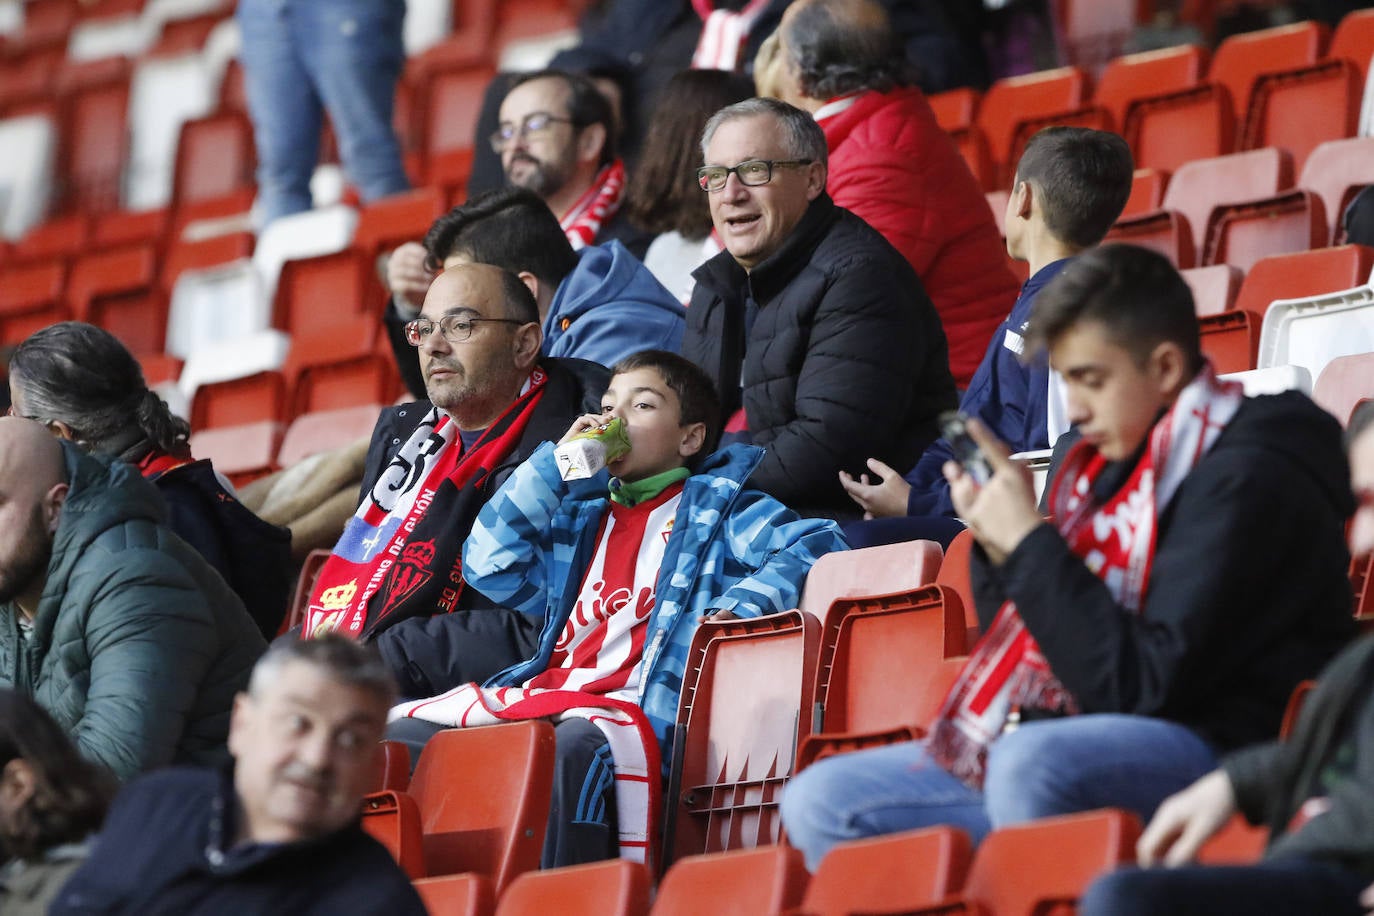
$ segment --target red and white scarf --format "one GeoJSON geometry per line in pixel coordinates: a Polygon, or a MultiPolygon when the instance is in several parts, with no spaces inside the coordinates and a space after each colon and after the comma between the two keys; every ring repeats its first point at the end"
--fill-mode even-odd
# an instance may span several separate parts
{"type": "Polygon", "coordinates": [[[612,218],[619,209],[625,180],[625,169],[622,159],[616,159],[601,169],[595,177],[591,186],[560,219],[560,225],[574,250],[579,250],[594,243],[604,223],[612,218]]]}
{"type": "MultiPolygon", "coordinates": [[[[1079,442],[1069,453],[1051,491],[1050,506],[1059,531],[1071,549],[1105,583],[1116,602],[1132,613],[1140,613],[1147,592],[1157,536],[1156,522],[1188,474],[1209,451],[1244,400],[1239,383],[1219,381],[1207,364],[1151,430],[1149,446],[1126,482],[1112,497],[1100,503],[1093,499],[1092,486],[1108,462],[1087,442],[1079,442]]],[[[1006,601],[998,611],[987,633],[979,640],[946,697],[927,738],[927,751],[947,770],[973,788],[982,787],[988,746],[1003,732],[1012,713],[1024,708],[1075,715],[1078,704],[1055,676],[1012,601],[1006,601]]]]}
{"type": "Polygon", "coordinates": [[[470,449],[463,449],[456,421],[434,406],[385,468],[352,517],[320,573],[313,588],[302,629],[303,639],[333,631],[356,638],[410,599],[434,597],[424,610],[426,616],[453,609],[462,588],[460,544],[444,543],[467,534],[441,531],[443,519],[426,518],[429,514],[445,515],[455,493],[477,484],[515,448],[535,406],[542,395],[547,375],[536,367],[519,396],[470,449]],[[454,553],[453,568],[436,569],[436,555],[454,553]],[[369,604],[380,591],[382,599],[369,620],[369,604]]]}
{"type": "Polygon", "coordinates": [[[607,739],[612,753],[620,858],[649,863],[654,826],[658,823],[661,800],[659,750],[653,731],[642,710],[634,703],[580,692],[523,688],[484,688],[467,683],[438,696],[401,704],[393,708],[388,719],[416,718],[450,727],[470,727],[549,717],[556,722],[571,718],[583,718],[595,725],[607,739]]]}
{"type": "Polygon", "coordinates": [[[749,0],[739,12],[716,9],[712,0],[692,0],[692,7],[705,24],[691,63],[691,69],[712,69],[734,71],[739,69],[741,54],[756,21],[768,5],[769,0],[749,0]]]}

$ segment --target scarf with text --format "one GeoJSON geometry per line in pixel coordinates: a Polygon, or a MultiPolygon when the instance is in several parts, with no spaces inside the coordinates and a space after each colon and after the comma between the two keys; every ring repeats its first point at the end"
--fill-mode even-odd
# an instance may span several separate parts
{"type": "Polygon", "coordinates": [[[625,170],[623,160],[616,159],[601,169],[594,178],[591,186],[560,219],[560,225],[574,250],[579,250],[593,244],[604,223],[612,218],[619,209],[625,181],[625,170]]]}
{"type": "Polygon", "coordinates": [[[712,69],[734,71],[739,69],[742,52],[756,21],[768,5],[769,0],[749,0],[738,12],[716,9],[712,0],[692,0],[692,8],[703,21],[703,29],[690,66],[694,69],[712,69]]]}
{"type": "Polygon", "coordinates": [[[520,395],[468,450],[464,450],[456,422],[438,407],[433,407],[383,470],[351,519],[313,586],[302,632],[304,639],[331,631],[357,638],[373,631],[384,620],[454,611],[463,588],[461,549],[472,514],[461,510],[461,501],[482,485],[489,472],[516,449],[531,414],[542,396],[546,375],[536,367],[520,395]]]}
{"type": "MultiPolygon", "coordinates": [[[[1157,536],[1156,522],[1184,479],[1212,447],[1243,401],[1243,391],[1239,383],[1218,380],[1207,364],[1150,432],[1149,444],[1124,485],[1113,496],[1098,503],[1092,487],[1108,463],[1090,443],[1080,441],[1070,451],[1054,482],[1049,503],[1057,528],[1071,550],[1104,582],[1116,602],[1132,613],[1140,613],[1147,592],[1157,536]]],[[[1078,713],[1077,702],[1054,674],[1012,601],[1005,601],[974,648],[945,699],[926,739],[930,755],[954,776],[977,790],[982,787],[988,747],[1026,708],[1068,715],[1078,713]]]]}
{"type": "Polygon", "coordinates": [[[649,864],[651,837],[655,836],[661,803],[659,750],[653,731],[643,711],[633,702],[573,691],[526,688],[484,688],[467,683],[438,696],[400,704],[392,709],[388,719],[415,718],[450,727],[470,727],[550,717],[556,722],[572,718],[584,718],[597,727],[608,740],[612,756],[620,857],[649,864]]]}

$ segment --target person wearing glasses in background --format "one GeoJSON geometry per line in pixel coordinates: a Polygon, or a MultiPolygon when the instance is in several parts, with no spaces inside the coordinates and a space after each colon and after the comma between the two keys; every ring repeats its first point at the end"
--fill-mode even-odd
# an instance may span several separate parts
{"type": "Polygon", "coordinates": [[[710,373],[732,418],[726,430],[767,450],[750,483],[805,514],[849,519],[858,515],[839,484],[838,471],[861,473],[869,455],[887,455],[906,467],[939,435],[937,416],[957,403],[945,336],[938,314],[910,265],[880,234],[826,195],[827,151],[825,135],[810,114],[776,99],[756,98],[729,106],[712,116],[703,133],[700,184],[708,196],[713,224],[726,250],[697,269],[682,353],[710,373]]]}
{"type": "Polygon", "coordinates": [[[310,598],[302,633],[306,638],[330,631],[366,640],[404,620],[480,607],[470,618],[477,646],[508,638],[520,652],[537,633],[517,611],[501,612],[463,581],[460,552],[478,511],[514,468],[544,440],[560,438],[575,417],[596,411],[610,377],[605,367],[583,360],[540,357],[543,338],[535,296],[517,276],[494,266],[474,263],[453,266],[432,282],[420,314],[405,330],[418,353],[428,399],[389,408],[380,415],[367,451],[359,504],[321,571],[310,598]]]}
{"type": "MultiPolygon", "coordinates": [[[[652,236],[632,226],[619,212],[625,183],[625,167],[618,155],[618,130],[614,108],[590,77],[549,69],[523,77],[516,82],[500,106],[500,123],[489,139],[494,152],[500,156],[508,187],[528,188],[549,206],[574,250],[618,240],[637,258],[642,260],[652,236]]],[[[426,249],[417,241],[400,246],[388,259],[384,276],[397,311],[407,320],[414,317],[436,272],[426,261],[426,249]]]]}

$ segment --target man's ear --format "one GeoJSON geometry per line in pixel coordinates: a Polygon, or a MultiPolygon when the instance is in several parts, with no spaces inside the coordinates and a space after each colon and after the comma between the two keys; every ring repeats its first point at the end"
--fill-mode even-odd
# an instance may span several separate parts
{"type": "Polygon", "coordinates": [[[529,322],[517,328],[515,332],[512,346],[515,365],[522,370],[527,370],[533,367],[540,354],[543,338],[542,327],[536,322],[529,322]]]}
{"type": "Polygon", "coordinates": [[[578,134],[576,142],[579,160],[595,162],[599,161],[608,138],[606,125],[595,123],[582,128],[578,134]]]}
{"type": "Polygon", "coordinates": [[[1014,215],[1022,219],[1030,219],[1033,210],[1034,192],[1033,186],[1027,181],[1017,181],[1012,189],[1014,215]]]}
{"type": "Polygon", "coordinates": [[[1157,390],[1170,401],[1190,382],[1189,362],[1180,346],[1174,341],[1161,341],[1150,354],[1150,367],[1156,382],[1157,390]]]}
{"type": "Polygon", "coordinates": [[[52,420],[47,423],[48,430],[55,436],[60,439],[75,443],[76,439],[73,431],[70,426],[59,420],[52,420]]]}
{"type": "Polygon", "coordinates": [[[252,697],[244,690],[235,695],[231,710],[231,720],[229,726],[227,738],[227,748],[232,756],[237,758],[242,750],[242,741],[251,740],[247,733],[249,729],[247,720],[251,714],[250,706],[253,702],[252,697]]]}
{"type": "Polygon", "coordinates": [[[517,275],[521,282],[525,285],[537,302],[539,301],[541,285],[537,277],[532,273],[528,271],[520,271],[517,275]]]}
{"type": "Polygon", "coordinates": [[[684,427],[679,449],[680,456],[688,459],[698,454],[703,448],[705,443],[706,427],[704,423],[696,422],[684,427]]]}
{"type": "Polygon", "coordinates": [[[27,803],[36,790],[36,776],[30,762],[23,758],[14,758],[8,762],[0,773],[0,798],[4,799],[7,807],[13,810],[27,803]]]}
{"type": "Polygon", "coordinates": [[[69,483],[61,482],[52,486],[44,495],[42,499],[42,505],[46,527],[50,534],[55,533],[59,524],[62,511],[69,492],[69,483]]]}
{"type": "Polygon", "coordinates": [[[827,166],[819,162],[814,162],[807,166],[807,201],[814,201],[824,192],[827,178],[827,166]]]}

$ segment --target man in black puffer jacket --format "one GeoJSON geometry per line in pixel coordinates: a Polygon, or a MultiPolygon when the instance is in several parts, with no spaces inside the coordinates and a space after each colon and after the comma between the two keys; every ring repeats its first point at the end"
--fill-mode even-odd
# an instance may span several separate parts
{"type": "Polygon", "coordinates": [[[839,482],[839,470],[862,476],[869,456],[908,467],[939,434],[936,417],[957,403],[943,327],[918,278],[901,255],[861,219],[835,205],[826,194],[826,141],[811,115],[773,99],[752,99],[719,111],[704,129],[702,187],[708,191],[714,224],[726,250],[694,272],[697,284],[688,313],[682,353],[702,366],[715,380],[728,413],[742,408],[751,440],[768,451],[750,483],[802,512],[838,516],[856,514],[839,482]]]}

